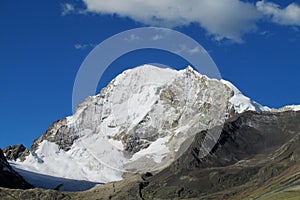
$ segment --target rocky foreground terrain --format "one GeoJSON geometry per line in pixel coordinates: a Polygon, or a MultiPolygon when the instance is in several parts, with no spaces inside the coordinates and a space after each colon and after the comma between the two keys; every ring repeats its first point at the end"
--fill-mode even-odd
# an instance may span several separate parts
{"type": "Polygon", "coordinates": [[[168,167],[161,171],[151,173],[137,174],[124,174],[123,181],[111,182],[83,192],[61,192],[53,190],[35,189],[24,190],[0,188],[0,199],[271,199],[299,199],[300,193],[300,112],[291,111],[281,112],[256,112],[248,111],[228,119],[222,127],[215,127],[211,129],[197,132],[195,139],[185,153],[168,167]],[[211,135],[212,140],[215,132],[221,129],[222,132],[218,142],[209,155],[203,158],[200,156],[202,152],[201,145],[205,136],[211,135]]]}

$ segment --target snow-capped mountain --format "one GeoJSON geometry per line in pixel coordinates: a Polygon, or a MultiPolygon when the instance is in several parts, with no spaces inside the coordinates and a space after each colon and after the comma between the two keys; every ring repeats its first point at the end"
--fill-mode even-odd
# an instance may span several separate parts
{"type": "Polygon", "coordinates": [[[285,106],[279,109],[279,111],[300,111],[300,105],[289,105],[285,106]]]}
{"type": "MultiPolygon", "coordinates": [[[[260,111],[270,111],[269,107],[264,107],[245,96],[234,86],[230,82],[223,80],[210,79],[188,67],[183,70],[177,71],[168,68],[164,69],[149,65],[146,65],[125,71],[113,80],[97,95],[86,98],[78,107],[74,115],[53,123],[45,133],[33,143],[30,153],[23,161],[12,162],[16,169],[29,182],[35,185],[35,181],[27,175],[22,170],[46,175],[75,180],[81,180],[105,183],[122,179],[123,172],[143,172],[159,170],[167,166],[181,155],[188,147],[195,134],[201,130],[205,130],[224,123],[227,118],[237,113],[241,113],[247,110],[260,111]]],[[[44,187],[51,187],[55,186],[45,185],[44,187]]]]}

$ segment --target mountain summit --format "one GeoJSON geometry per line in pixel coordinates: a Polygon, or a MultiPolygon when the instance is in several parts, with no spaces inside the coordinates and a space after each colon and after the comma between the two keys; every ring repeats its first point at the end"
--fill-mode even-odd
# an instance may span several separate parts
{"type": "MultiPolygon", "coordinates": [[[[41,187],[54,188],[58,182],[45,181],[44,183],[37,183],[37,178],[26,172],[30,172],[63,178],[67,180],[62,187],[66,191],[70,187],[77,187],[80,180],[89,181],[95,183],[103,183],[120,180],[125,172],[136,172],[140,173],[157,171],[165,168],[184,153],[191,143],[196,133],[223,124],[231,116],[249,110],[261,112],[271,110],[247,98],[234,86],[229,81],[212,79],[198,73],[190,67],[179,71],[167,68],[160,68],[150,65],[145,65],[132,69],[126,70],[114,79],[97,95],[86,98],[77,108],[75,114],[53,123],[43,135],[34,141],[29,154],[23,161],[12,161],[17,171],[30,183],[41,187]]],[[[206,149],[208,154],[211,149],[206,149]]]]}

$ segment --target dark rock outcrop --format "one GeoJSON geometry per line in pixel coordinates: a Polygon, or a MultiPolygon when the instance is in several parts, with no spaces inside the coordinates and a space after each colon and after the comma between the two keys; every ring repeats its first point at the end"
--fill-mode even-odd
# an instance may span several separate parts
{"type": "Polygon", "coordinates": [[[16,161],[17,159],[21,159],[19,160],[24,161],[25,157],[29,155],[29,150],[22,144],[18,145],[8,146],[3,149],[3,153],[5,154],[6,158],[11,160],[16,161]]]}
{"type": "Polygon", "coordinates": [[[6,159],[4,155],[2,150],[0,148],[0,187],[11,188],[24,189],[33,188],[33,186],[28,183],[24,180],[22,176],[21,176],[15,171],[13,169],[9,164],[6,159]]]}
{"type": "Polygon", "coordinates": [[[64,119],[58,120],[51,125],[45,133],[35,140],[34,141],[30,149],[31,152],[35,152],[38,147],[38,146],[42,141],[46,140],[50,142],[54,142],[56,144],[62,149],[66,151],[70,150],[70,148],[75,140],[79,137],[78,135],[74,134],[74,128],[67,129],[67,120],[65,117],[64,119]]]}

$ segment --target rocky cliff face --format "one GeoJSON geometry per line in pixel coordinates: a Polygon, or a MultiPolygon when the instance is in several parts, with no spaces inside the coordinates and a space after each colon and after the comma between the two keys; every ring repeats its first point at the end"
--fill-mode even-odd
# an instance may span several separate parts
{"type": "Polygon", "coordinates": [[[10,159],[8,160],[16,161],[17,159],[21,159],[19,160],[24,161],[26,156],[30,155],[29,154],[29,150],[23,145],[22,144],[18,145],[8,146],[3,149],[3,153],[5,154],[6,158],[10,159]]]}

